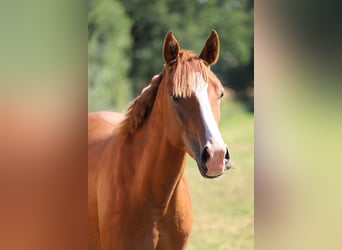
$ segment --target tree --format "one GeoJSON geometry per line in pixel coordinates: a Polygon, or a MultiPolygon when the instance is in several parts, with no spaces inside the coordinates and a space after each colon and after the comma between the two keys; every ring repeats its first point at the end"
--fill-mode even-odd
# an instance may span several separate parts
{"type": "Polygon", "coordinates": [[[131,61],[128,55],[131,45],[131,39],[130,35],[131,25],[131,21],[126,14],[123,6],[117,0],[89,0],[88,3],[88,109],[91,111],[102,109],[123,108],[127,103],[131,96],[131,90],[130,83],[127,76],[131,61]]]}
{"type": "Polygon", "coordinates": [[[128,14],[133,21],[132,30],[133,43],[132,50],[132,64],[130,70],[131,79],[136,84],[132,85],[134,96],[142,89],[153,75],[161,71],[163,63],[161,54],[162,44],[164,36],[169,29],[173,29],[177,38],[180,42],[182,48],[195,50],[193,52],[200,53],[206,39],[213,28],[217,30],[220,36],[221,44],[221,48],[220,59],[217,64],[213,66],[213,70],[217,73],[222,80],[223,84],[237,90],[238,93],[243,93],[249,87],[253,87],[253,64],[252,60],[253,46],[253,1],[249,0],[189,0],[185,1],[173,0],[151,0],[147,1],[135,0],[120,0],[125,7],[128,14]]]}
{"type": "Polygon", "coordinates": [[[87,3],[89,7],[88,26],[89,33],[88,40],[88,47],[89,59],[88,68],[89,90],[89,110],[115,107],[117,109],[127,105],[128,98],[139,94],[142,88],[147,85],[152,76],[162,71],[163,67],[162,50],[163,39],[168,30],[173,30],[183,49],[192,49],[196,54],[200,53],[205,41],[213,28],[217,30],[220,36],[221,43],[220,60],[212,68],[222,81],[224,85],[233,89],[241,99],[252,103],[249,99],[245,99],[253,86],[254,69],[253,58],[253,0],[189,0],[183,1],[171,0],[91,0],[87,3]]]}

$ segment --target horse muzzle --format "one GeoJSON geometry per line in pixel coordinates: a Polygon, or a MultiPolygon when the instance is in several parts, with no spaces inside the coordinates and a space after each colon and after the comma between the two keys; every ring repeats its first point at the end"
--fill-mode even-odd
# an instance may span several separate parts
{"type": "Polygon", "coordinates": [[[230,160],[230,155],[227,147],[225,145],[224,147],[214,142],[212,143],[207,143],[204,147],[201,154],[200,162],[197,162],[199,168],[202,175],[203,176],[207,178],[213,178],[217,177],[221,175],[226,171],[230,169],[231,167],[229,160],[230,160]]]}

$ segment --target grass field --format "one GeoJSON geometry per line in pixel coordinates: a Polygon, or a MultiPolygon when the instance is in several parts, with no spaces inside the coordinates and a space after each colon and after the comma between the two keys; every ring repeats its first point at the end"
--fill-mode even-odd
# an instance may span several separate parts
{"type": "Polygon", "coordinates": [[[224,249],[245,250],[250,250],[254,249],[254,117],[252,113],[248,113],[239,103],[228,100],[224,100],[221,105],[221,117],[220,130],[224,140],[227,144],[230,150],[232,160],[233,168],[217,179],[204,179],[200,174],[195,161],[189,157],[187,163],[186,174],[190,188],[194,217],[194,222],[192,231],[187,249],[192,250],[220,250],[224,249]]]}

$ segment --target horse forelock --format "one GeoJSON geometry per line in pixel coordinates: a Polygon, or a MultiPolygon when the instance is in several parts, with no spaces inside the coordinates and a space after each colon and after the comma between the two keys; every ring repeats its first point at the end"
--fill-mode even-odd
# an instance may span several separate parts
{"type": "Polygon", "coordinates": [[[151,112],[161,80],[162,80],[162,72],[152,78],[150,84],[142,90],[141,94],[133,100],[129,106],[124,119],[119,126],[119,132],[126,134],[132,134],[136,132],[142,125],[151,112]]]}
{"type": "Polygon", "coordinates": [[[168,71],[168,77],[167,81],[168,83],[168,87],[172,95],[176,97],[184,97],[184,98],[192,96],[193,85],[195,84],[195,80],[196,74],[200,74],[207,83],[209,76],[210,70],[207,64],[191,51],[183,50],[179,52],[176,64],[172,65],[173,66],[167,65],[165,66],[165,70],[168,71]]]}

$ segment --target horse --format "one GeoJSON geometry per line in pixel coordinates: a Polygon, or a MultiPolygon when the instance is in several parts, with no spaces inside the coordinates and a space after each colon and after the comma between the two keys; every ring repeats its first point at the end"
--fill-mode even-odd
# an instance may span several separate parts
{"type": "Polygon", "coordinates": [[[148,249],[178,250],[185,249],[191,229],[193,220],[191,203],[187,181],[184,174],[187,153],[196,161],[201,175],[206,178],[216,178],[230,168],[230,153],[219,132],[218,125],[220,118],[220,103],[224,90],[220,81],[209,67],[218,60],[220,44],[217,32],[213,29],[199,56],[188,50],[182,50],[171,29],[164,38],[163,51],[164,66],[162,72],[154,76],[148,86],[144,88],[139,96],[132,101],[125,115],[112,112],[96,112],[88,114],[88,249],[117,249],[121,250],[148,249]]]}

